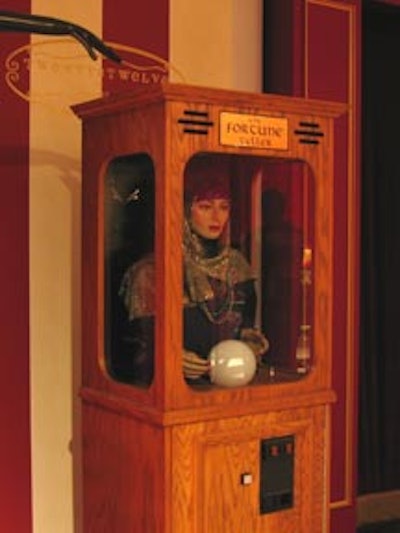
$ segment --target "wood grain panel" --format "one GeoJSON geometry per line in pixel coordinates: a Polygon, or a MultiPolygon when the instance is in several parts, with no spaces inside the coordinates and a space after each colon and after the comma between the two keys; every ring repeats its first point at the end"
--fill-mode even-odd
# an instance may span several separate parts
{"type": "Polygon", "coordinates": [[[326,445],[328,421],[323,408],[274,412],[266,415],[228,419],[207,423],[192,424],[178,427],[173,430],[173,454],[174,474],[173,485],[174,525],[182,533],[189,527],[196,533],[207,531],[214,533],[226,529],[231,533],[240,533],[247,530],[254,532],[272,531],[281,533],[309,533],[309,525],[313,523],[313,533],[327,531],[324,511],[327,505],[326,479],[327,473],[324,467],[326,460],[326,445]],[[294,508],[263,515],[259,511],[260,455],[260,439],[288,435],[295,435],[294,508]],[[254,481],[249,485],[241,485],[242,473],[250,473],[254,481]]]}
{"type": "Polygon", "coordinates": [[[84,303],[83,380],[81,394],[84,404],[84,472],[85,514],[88,531],[96,530],[180,533],[262,532],[281,533],[324,533],[328,532],[330,407],[335,398],[332,390],[333,296],[333,266],[335,230],[333,220],[333,194],[335,179],[333,163],[335,119],[347,111],[342,104],[168,84],[158,87],[87,103],[74,109],[84,122],[84,237],[83,294],[84,303]],[[182,242],[183,178],[185,164],[195,154],[203,151],[306,161],[315,179],[315,259],[313,280],[314,340],[315,361],[311,372],[303,379],[286,379],[278,372],[272,382],[261,369],[254,382],[246,386],[231,389],[213,386],[197,390],[184,382],[182,371],[182,253],[177,243],[182,242]],[[102,182],[107,164],[115,156],[141,152],[149,153],[156,169],[156,290],[155,375],[153,383],[147,390],[112,380],[105,368],[104,342],[103,233],[102,182]],[[259,508],[260,460],[260,440],[288,435],[295,438],[294,485],[294,504],[292,508],[261,515],[259,508]],[[221,113],[228,112],[287,118],[288,149],[221,146],[218,127],[221,113]],[[187,109],[206,112],[212,127],[206,135],[185,135],[179,120],[187,109]],[[300,142],[296,131],[302,123],[317,124],[323,134],[317,143],[300,142]],[[241,474],[251,473],[252,482],[246,486],[241,483],[241,474]]]}

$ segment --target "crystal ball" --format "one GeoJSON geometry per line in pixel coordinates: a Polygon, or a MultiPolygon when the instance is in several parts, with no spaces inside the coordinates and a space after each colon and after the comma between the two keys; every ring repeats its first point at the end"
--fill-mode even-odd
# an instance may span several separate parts
{"type": "Polygon", "coordinates": [[[256,357],[248,345],[241,341],[237,340],[224,340],[215,345],[211,350],[209,355],[210,365],[210,379],[213,384],[225,387],[234,387],[246,385],[251,381],[255,374],[257,367],[256,357]]]}

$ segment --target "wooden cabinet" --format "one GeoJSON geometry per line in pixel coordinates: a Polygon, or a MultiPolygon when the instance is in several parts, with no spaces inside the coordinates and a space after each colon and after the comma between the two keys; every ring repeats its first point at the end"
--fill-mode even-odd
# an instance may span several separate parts
{"type": "Polygon", "coordinates": [[[169,84],[135,93],[118,95],[79,105],[73,108],[83,122],[83,322],[82,364],[83,486],[84,531],[186,533],[255,532],[286,533],[328,532],[330,407],[335,398],[331,386],[332,344],[334,139],[335,119],[346,110],[333,103],[169,84]],[[202,285],[215,271],[219,277],[221,266],[191,270],[192,287],[188,281],[186,237],[189,187],[199,190],[210,182],[214,189],[221,175],[226,173],[229,186],[229,221],[224,228],[223,254],[234,247],[236,281],[231,283],[217,312],[199,297],[204,312],[189,320],[194,307],[190,296],[202,285]],[[230,387],[219,384],[212,372],[191,380],[183,361],[191,349],[215,366],[229,359],[230,373],[243,362],[242,352],[213,360],[202,320],[211,322],[215,333],[224,322],[220,316],[233,318],[239,346],[252,345],[242,334],[245,327],[268,339],[269,349],[258,355],[258,369],[249,381],[230,387]],[[242,311],[250,282],[256,289],[251,321],[242,311]],[[191,173],[206,161],[208,171],[193,183],[191,173]],[[267,510],[260,503],[268,498],[267,510]]]}
{"type": "Polygon", "coordinates": [[[174,524],[177,532],[229,531],[234,532],[250,531],[254,532],[275,531],[290,533],[294,531],[307,531],[309,524],[313,524],[313,531],[324,531],[324,510],[327,506],[326,475],[324,462],[329,424],[324,406],[312,409],[308,408],[233,418],[176,427],[173,431],[173,478],[174,524]],[[295,435],[295,455],[294,504],[287,509],[266,514],[260,514],[260,440],[283,435],[295,435]],[[246,484],[245,475],[250,476],[246,484]]]}

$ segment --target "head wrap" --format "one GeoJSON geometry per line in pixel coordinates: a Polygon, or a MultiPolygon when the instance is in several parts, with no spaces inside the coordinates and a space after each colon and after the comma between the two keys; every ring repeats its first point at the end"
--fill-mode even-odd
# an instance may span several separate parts
{"type": "Polygon", "coordinates": [[[213,298],[214,292],[210,279],[216,279],[225,282],[230,291],[235,283],[253,278],[251,269],[241,253],[229,247],[229,224],[219,239],[213,255],[207,255],[206,240],[198,236],[191,226],[190,221],[190,207],[195,200],[230,199],[230,181],[233,168],[230,155],[211,153],[204,153],[193,157],[187,164],[184,174],[184,191],[186,218],[184,224],[184,241],[185,305],[201,304],[213,298]]]}
{"type": "Polygon", "coordinates": [[[201,154],[193,157],[186,166],[184,174],[184,189],[185,203],[190,204],[195,200],[201,199],[230,198],[230,175],[231,167],[229,159],[226,155],[212,154],[201,154]]]}

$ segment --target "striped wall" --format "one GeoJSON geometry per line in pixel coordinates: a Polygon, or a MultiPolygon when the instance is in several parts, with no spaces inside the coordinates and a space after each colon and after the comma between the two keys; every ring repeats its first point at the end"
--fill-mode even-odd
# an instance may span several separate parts
{"type": "MultiPolygon", "coordinates": [[[[0,262],[1,304],[0,337],[2,341],[0,384],[2,399],[0,406],[0,492],[0,530],[18,533],[70,533],[80,531],[79,457],[79,404],[77,397],[79,378],[80,312],[80,260],[81,146],[80,123],[70,110],[69,105],[107,92],[128,89],[126,81],[116,80],[116,71],[105,70],[87,58],[84,50],[52,37],[0,33],[0,104],[2,126],[0,130],[0,178],[2,183],[0,241],[3,254],[0,262]],[[5,80],[10,74],[6,60],[16,49],[29,43],[33,44],[17,56],[18,71],[12,72],[10,84],[5,80]]],[[[225,0],[190,3],[185,0],[71,0],[65,3],[48,0],[4,0],[1,9],[40,14],[69,20],[88,28],[106,41],[139,48],[171,62],[175,68],[170,79],[205,85],[259,91],[261,76],[261,0],[225,0]]]]}

